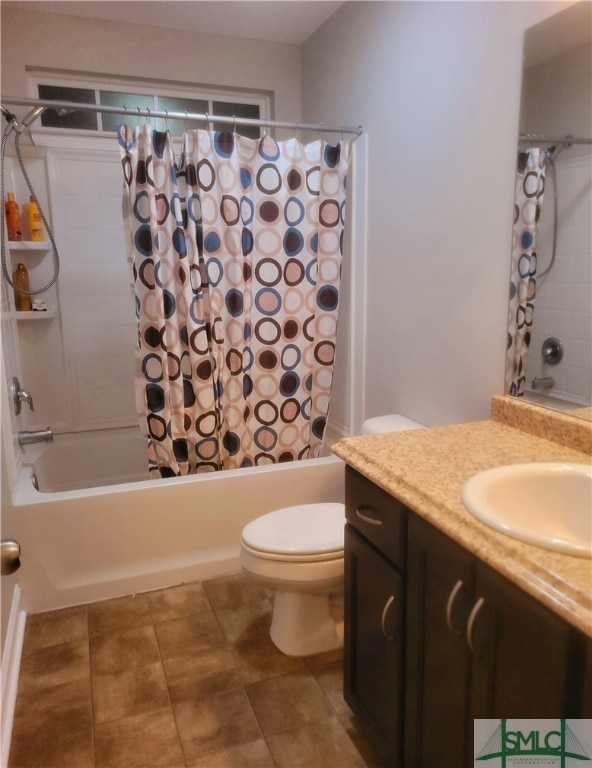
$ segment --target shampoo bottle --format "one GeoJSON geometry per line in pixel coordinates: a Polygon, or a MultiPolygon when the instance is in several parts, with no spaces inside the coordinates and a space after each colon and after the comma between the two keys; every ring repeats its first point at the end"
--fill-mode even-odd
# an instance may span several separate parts
{"type": "Polygon", "coordinates": [[[32,303],[31,296],[21,292],[24,291],[30,291],[28,270],[23,263],[19,263],[13,275],[13,281],[15,292],[15,306],[18,311],[32,311],[32,303]]]}
{"type": "Polygon", "coordinates": [[[43,226],[41,216],[37,205],[34,196],[30,195],[30,202],[25,206],[29,230],[29,239],[34,242],[39,242],[43,241],[43,226]]]}
{"type": "Polygon", "coordinates": [[[20,212],[19,207],[14,198],[14,193],[7,193],[7,199],[5,204],[5,208],[7,231],[8,241],[21,241],[22,239],[20,220],[20,212]]]}

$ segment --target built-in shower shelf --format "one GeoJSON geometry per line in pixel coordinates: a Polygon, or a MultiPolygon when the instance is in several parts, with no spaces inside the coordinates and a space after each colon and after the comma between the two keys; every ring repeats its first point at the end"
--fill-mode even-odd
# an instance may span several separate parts
{"type": "Polygon", "coordinates": [[[11,251],[29,251],[48,252],[51,247],[51,243],[48,241],[9,241],[8,245],[11,251]]]}
{"type": "Polygon", "coordinates": [[[17,321],[41,321],[51,319],[57,317],[57,312],[56,308],[51,307],[43,311],[16,311],[15,313],[17,321]]]}

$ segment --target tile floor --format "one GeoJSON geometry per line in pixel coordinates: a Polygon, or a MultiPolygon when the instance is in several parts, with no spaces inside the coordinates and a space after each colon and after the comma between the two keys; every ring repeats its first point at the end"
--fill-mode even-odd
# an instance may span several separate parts
{"type": "Polygon", "coordinates": [[[296,660],[279,653],[268,636],[272,605],[269,593],[239,574],[203,582],[197,582],[154,592],[29,616],[26,628],[9,764],[9,768],[334,768],[375,768],[381,762],[362,734],[342,696],[341,651],[296,660]]]}

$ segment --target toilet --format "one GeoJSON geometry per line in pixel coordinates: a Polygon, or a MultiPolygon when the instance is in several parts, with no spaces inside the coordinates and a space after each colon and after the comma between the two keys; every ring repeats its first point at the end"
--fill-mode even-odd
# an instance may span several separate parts
{"type": "MultiPolygon", "coordinates": [[[[275,591],[275,596],[270,635],[277,648],[288,656],[306,656],[336,649],[343,645],[343,621],[334,616],[333,602],[343,593],[345,504],[339,503],[313,503],[277,509],[253,520],[244,527],[241,538],[240,562],[244,573],[249,577],[275,591]]],[[[362,434],[376,434],[422,428],[420,424],[398,414],[369,418],[362,425],[362,434]]]]}

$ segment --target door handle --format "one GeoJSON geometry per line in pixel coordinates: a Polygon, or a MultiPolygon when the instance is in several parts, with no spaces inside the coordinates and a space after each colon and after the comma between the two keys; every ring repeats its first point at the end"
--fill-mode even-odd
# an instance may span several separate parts
{"type": "Polygon", "coordinates": [[[17,541],[10,539],[1,540],[1,575],[10,575],[21,567],[20,556],[21,552],[19,543],[17,541]]]}
{"type": "Polygon", "coordinates": [[[395,596],[391,595],[386,602],[383,608],[381,619],[381,628],[383,635],[387,640],[391,641],[395,641],[395,635],[388,635],[386,628],[386,621],[387,615],[391,607],[395,601],[395,596]]]}
{"type": "Polygon", "coordinates": [[[356,514],[358,518],[367,523],[376,526],[382,526],[382,519],[379,517],[373,517],[366,513],[371,512],[378,514],[374,508],[365,505],[361,505],[356,507],[356,514]]]}
{"type": "Polygon", "coordinates": [[[446,610],[446,623],[449,631],[456,634],[460,634],[460,631],[454,629],[452,621],[452,613],[453,605],[458,593],[462,588],[464,586],[462,580],[458,579],[455,584],[451,591],[447,601],[446,610]]]}
{"type": "Polygon", "coordinates": [[[475,651],[474,650],[473,641],[473,629],[476,618],[482,607],[485,602],[484,598],[480,597],[472,608],[467,624],[466,637],[467,643],[471,652],[475,651]]]}

